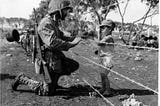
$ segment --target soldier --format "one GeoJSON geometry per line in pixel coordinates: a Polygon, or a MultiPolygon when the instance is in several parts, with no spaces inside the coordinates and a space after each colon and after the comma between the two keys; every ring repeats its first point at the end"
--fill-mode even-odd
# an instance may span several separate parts
{"type": "Polygon", "coordinates": [[[132,36],[132,40],[131,45],[133,46],[137,46],[137,33],[135,31],[132,36]]]}
{"type": "Polygon", "coordinates": [[[147,44],[146,40],[145,42],[146,36],[142,34],[139,40],[138,42],[137,40],[137,46],[146,46],[147,44]]]}
{"type": "MultiPolygon", "coordinates": [[[[74,36],[78,33],[73,33],[69,36],[65,36],[63,32],[59,29],[59,23],[61,20],[65,20],[65,16],[66,18],[73,10],[72,6],[71,8],[71,3],[67,0],[51,0],[49,7],[48,13],[40,22],[38,28],[38,33],[40,37],[42,42],[42,46],[44,47],[44,60],[45,60],[47,64],[47,68],[49,69],[49,73],[51,77],[51,81],[50,83],[46,82],[47,81],[41,82],[35,81],[31,79],[23,74],[21,74],[17,77],[12,85],[12,89],[15,90],[16,90],[19,84],[24,84],[30,86],[32,90],[34,90],[37,94],[42,95],[51,95],[55,94],[56,89],[60,88],[60,86],[58,86],[58,80],[61,75],[69,75],[79,67],[79,64],[75,61],[66,57],[65,56],[62,51],[67,51],[71,48],[77,45],[81,40],[81,38],[80,37],[76,37],[74,36]]],[[[36,65],[36,69],[39,69],[38,73],[43,73],[42,67],[41,64],[42,63],[40,59],[38,58],[37,57],[36,65]]]]}
{"type": "Polygon", "coordinates": [[[100,93],[102,93],[102,95],[107,96],[111,96],[112,93],[113,95],[113,92],[111,92],[110,83],[109,78],[108,80],[108,75],[113,66],[112,55],[114,51],[114,45],[112,44],[105,44],[108,43],[114,43],[114,41],[112,37],[112,31],[113,31],[115,27],[115,23],[111,20],[104,20],[100,26],[102,36],[102,40],[98,41],[98,40],[96,41],[99,47],[99,51],[98,53],[100,57],[100,63],[106,67],[108,69],[102,69],[100,75],[101,76],[102,88],[100,89],[100,93]]]}
{"type": "Polygon", "coordinates": [[[154,39],[153,43],[153,47],[155,48],[158,48],[158,44],[159,46],[158,42],[158,38],[156,36],[152,38],[154,39]]]}

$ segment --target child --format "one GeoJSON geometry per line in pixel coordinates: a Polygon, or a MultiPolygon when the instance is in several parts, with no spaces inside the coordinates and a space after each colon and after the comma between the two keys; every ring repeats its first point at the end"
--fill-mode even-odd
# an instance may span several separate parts
{"type": "Polygon", "coordinates": [[[110,71],[113,67],[112,60],[112,56],[114,49],[114,45],[112,44],[106,44],[109,43],[114,43],[114,41],[111,34],[115,27],[115,23],[111,20],[104,20],[100,26],[101,33],[102,37],[100,38],[103,38],[99,41],[97,41],[98,47],[99,45],[99,50],[98,52],[100,59],[101,64],[105,66],[108,69],[103,69],[100,74],[102,83],[102,88],[100,89],[100,93],[103,93],[101,94],[105,96],[109,96],[114,93],[111,92],[110,86],[110,82],[108,78],[108,75],[110,71]]]}

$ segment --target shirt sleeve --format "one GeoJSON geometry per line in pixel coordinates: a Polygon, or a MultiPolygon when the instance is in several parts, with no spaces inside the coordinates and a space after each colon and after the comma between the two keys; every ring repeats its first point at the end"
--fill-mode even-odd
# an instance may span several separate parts
{"type": "Polygon", "coordinates": [[[72,41],[76,38],[73,36],[72,35],[72,34],[66,31],[66,32],[59,31],[61,32],[61,39],[67,41],[72,41]]]}
{"type": "Polygon", "coordinates": [[[103,42],[110,43],[114,43],[114,41],[112,37],[111,36],[107,36],[105,37],[100,41],[103,42]]]}
{"type": "Polygon", "coordinates": [[[57,30],[52,26],[52,24],[51,23],[47,23],[45,24],[40,28],[39,33],[42,40],[46,45],[53,49],[64,50],[68,50],[70,46],[71,45],[67,42],[61,39],[58,34],[61,34],[55,31],[57,30]]]}

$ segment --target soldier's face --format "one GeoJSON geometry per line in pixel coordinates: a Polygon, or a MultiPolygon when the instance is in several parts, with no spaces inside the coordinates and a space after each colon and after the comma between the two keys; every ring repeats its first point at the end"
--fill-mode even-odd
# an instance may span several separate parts
{"type": "Polygon", "coordinates": [[[101,26],[102,35],[109,35],[111,32],[111,27],[107,26],[103,26],[102,28],[101,26]]]}
{"type": "Polygon", "coordinates": [[[63,20],[72,13],[73,13],[73,8],[69,7],[70,8],[65,8],[61,10],[62,15],[61,19],[63,20]]]}

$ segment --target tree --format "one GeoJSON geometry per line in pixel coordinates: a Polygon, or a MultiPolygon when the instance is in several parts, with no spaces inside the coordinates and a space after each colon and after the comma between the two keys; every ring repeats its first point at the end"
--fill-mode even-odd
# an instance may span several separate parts
{"type": "Polygon", "coordinates": [[[2,31],[3,33],[3,30],[4,18],[0,18],[0,23],[2,26],[1,25],[2,31]]]}
{"type": "Polygon", "coordinates": [[[128,44],[124,38],[123,39],[124,33],[124,16],[126,12],[127,8],[128,5],[130,0],[127,0],[124,8],[124,11],[122,12],[120,7],[119,4],[118,0],[116,0],[119,13],[121,17],[121,28],[120,37],[125,44],[128,44]]]}
{"type": "Polygon", "coordinates": [[[137,36],[141,34],[140,33],[143,31],[143,27],[147,18],[150,17],[155,16],[153,15],[159,14],[159,7],[158,3],[159,5],[159,0],[141,0],[141,2],[146,4],[148,6],[148,10],[147,11],[144,15],[144,16],[137,20],[133,21],[130,31],[130,34],[128,38],[128,44],[130,42],[130,38],[133,31],[134,25],[136,23],[142,20],[143,20],[142,24],[138,32],[137,36]]]}
{"type": "MultiPolygon", "coordinates": [[[[51,0],[42,0],[40,3],[38,8],[36,8],[36,9],[37,17],[36,15],[38,22],[46,15],[48,11],[48,7],[49,3],[51,0]]],[[[33,11],[32,12],[31,16],[30,14],[30,19],[33,20],[34,20],[34,15],[35,15],[33,11]]]]}
{"type": "MultiPolygon", "coordinates": [[[[82,14],[86,14],[88,13],[92,14],[92,18],[93,17],[95,22],[94,23],[93,25],[97,26],[96,27],[100,25],[103,20],[106,19],[107,16],[110,11],[115,9],[117,5],[116,0],[81,0],[78,6],[77,6],[79,10],[77,11],[82,12],[79,15],[80,17],[84,15],[82,14]]],[[[99,30],[97,30],[97,35],[98,35],[97,37],[100,41],[101,37],[101,31],[99,30]]],[[[86,20],[81,20],[84,21],[86,20]]]]}
{"type": "MultiPolygon", "coordinates": [[[[75,21],[79,27],[79,28],[83,28],[80,26],[82,26],[81,24],[83,20],[80,23],[79,20],[80,18],[83,14],[85,10],[85,14],[88,10],[88,12],[92,13],[92,17],[96,19],[95,20],[96,25],[94,24],[95,26],[94,27],[98,26],[99,25],[100,25],[102,20],[106,19],[107,16],[110,11],[115,9],[117,5],[116,0],[70,0],[74,6],[76,8],[74,8],[76,13],[76,17],[75,21]],[[86,9],[82,10],[80,9],[80,7],[84,7],[86,9]],[[80,13],[79,15],[80,11],[84,11],[81,14],[80,13]],[[90,8],[92,9],[89,9],[90,8]]],[[[44,17],[47,13],[48,7],[50,0],[42,0],[40,3],[38,8],[36,8],[36,11],[38,15],[37,16],[38,19],[36,20],[40,21],[40,19],[44,17]]],[[[30,15],[32,21],[33,19],[34,21],[34,12],[32,12],[31,17],[30,15]]],[[[98,39],[101,39],[101,35],[99,30],[98,33],[98,39]]]]}

